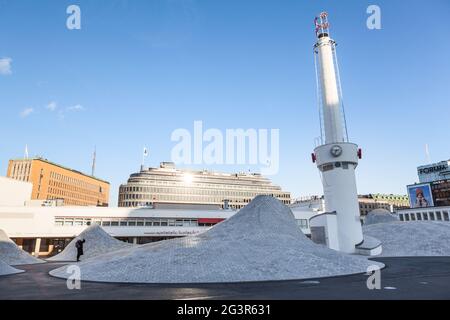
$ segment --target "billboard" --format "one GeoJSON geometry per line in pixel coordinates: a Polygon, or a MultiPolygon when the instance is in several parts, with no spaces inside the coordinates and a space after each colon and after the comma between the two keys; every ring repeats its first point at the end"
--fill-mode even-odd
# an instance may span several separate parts
{"type": "Polygon", "coordinates": [[[410,201],[410,204],[411,208],[416,208],[433,207],[434,205],[430,184],[419,184],[415,185],[412,185],[407,187],[408,189],[408,193],[410,201]]]}
{"type": "Polygon", "coordinates": [[[431,187],[432,191],[434,205],[437,207],[444,206],[450,206],[450,180],[440,180],[442,181],[438,181],[431,183],[431,187]]]}
{"type": "Polygon", "coordinates": [[[422,166],[417,168],[419,180],[420,183],[427,183],[450,178],[450,168],[449,170],[450,161],[443,161],[438,163],[422,166]]]}

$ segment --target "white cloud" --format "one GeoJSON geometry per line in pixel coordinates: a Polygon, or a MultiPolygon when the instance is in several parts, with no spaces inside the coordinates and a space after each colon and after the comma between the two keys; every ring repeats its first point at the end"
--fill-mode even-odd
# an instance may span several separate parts
{"type": "Polygon", "coordinates": [[[51,102],[45,107],[47,110],[54,111],[57,109],[57,103],[53,101],[51,102]]]}
{"type": "Polygon", "coordinates": [[[12,59],[10,58],[0,58],[0,74],[3,75],[8,75],[12,73],[11,67],[12,59]]]}
{"type": "Polygon", "coordinates": [[[34,111],[34,109],[32,108],[27,108],[23,110],[20,114],[21,117],[24,118],[30,116],[34,111]]]}
{"type": "MultiPolygon", "coordinates": [[[[85,109],[82,105],[78,104],[72,106],[66,107],[60,107],[56,101],[50,101],[44,108],[49,111],[53,113],[56,113],[59,119],[65,119],[67,114],[71,113],[84,111],[85,109]]],[[[31,107],[27,108],[26,108],[20,112],[20,117],[23,118],[29,117],[31,114],[36,113],[36,112],[41,110],[43,108],[40,108],[37,110],[31,107]]]]}
{"type": "Polygon", "coordinates": [[[78,104],[67,108],[67,111],[74,111],[72,112],[83,111],[84,109],[84,107],[82,105],[78,104]]]}

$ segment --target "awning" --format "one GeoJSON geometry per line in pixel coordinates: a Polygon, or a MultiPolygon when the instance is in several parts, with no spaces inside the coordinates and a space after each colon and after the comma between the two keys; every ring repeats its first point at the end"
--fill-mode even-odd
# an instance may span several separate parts
{"type": "Polygon", "coordinates": [[[212,224],[216,224],[221,222],[225,220],[226,219],[220,218],[199,218],[198,221],[198,223],[212,224]]]}

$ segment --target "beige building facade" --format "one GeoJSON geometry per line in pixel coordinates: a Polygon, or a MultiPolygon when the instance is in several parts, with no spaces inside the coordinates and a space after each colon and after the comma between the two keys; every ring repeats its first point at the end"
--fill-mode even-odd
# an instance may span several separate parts
{"type": "Polygon", "coordinates": [[[235,173],[237,174],[213,172],[205,170],[197,171],[177,169],[173,163],[162,162],[159,168],[144,168],[139,172],[131,175],[127,183],[120,186],[118,207],[144,207],[156,204],[193,204],[210,205],[222,208],[228,204],[231,209],[239,209],[243,207],[258,195],[270,195],[278,199],[287,205],[291,202],[290,193],[282,190],[279,186],[275,185],[268,179],[258,174],[252,173],[235,173]]]}
{"type": "Polygon", "coordinates": [[[405,208],[409,208],[409,200],[408,196],[404,195],[380,194],[370,194],[368,195],[362,195],[358,197],[360,210],[360,214],[363,216],[367,215],[371,211],[377,209],[384,209],[393,212],[405,208]]]}

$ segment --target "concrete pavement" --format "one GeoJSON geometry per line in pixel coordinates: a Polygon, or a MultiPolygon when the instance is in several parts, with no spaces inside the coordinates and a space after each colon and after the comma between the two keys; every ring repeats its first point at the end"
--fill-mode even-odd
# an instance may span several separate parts
{"type": "Polygon", "coordinates": [[[187,299],[249,300],[256,299],[268,300],[291,299],[419,299],[450,299],[450,257],[415,257],[413,258],[378,258],[377,260],[386,264],[386,268],[381,271],[381,290],[368,290],[366,285],[367,275],[356,275],[308,280],[246,283],[218,284],[173,285],[149,284],[125,284],[82,282],[80,290],[68,290],[65,280],[52,277],[48,275],[49,271],[63,265],[63,263],[55,263],[21,266],[27,272],[20,274],[0,277],[0,300],[16,300],[20,299],[33,300],[74,300],[81,299],[96,300],[103,299],[122,300],[135,299],[139,300],[146,299],[150,300],[187,299]]]}

